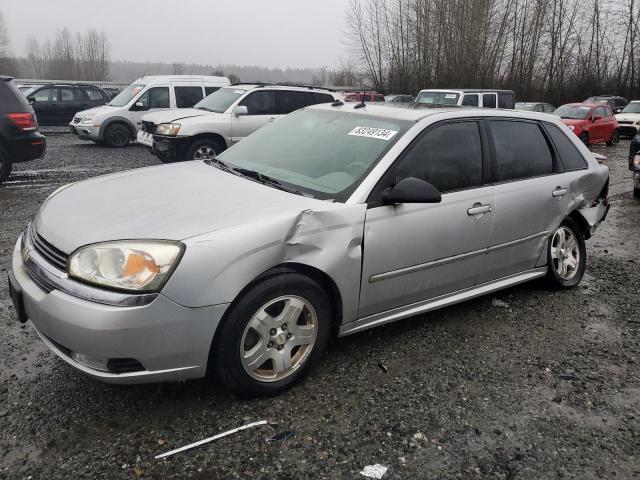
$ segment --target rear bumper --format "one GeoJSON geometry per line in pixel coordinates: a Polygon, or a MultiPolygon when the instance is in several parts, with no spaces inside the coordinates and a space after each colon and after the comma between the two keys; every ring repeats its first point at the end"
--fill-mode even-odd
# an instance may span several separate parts
{"type": "Polygon", "coordinates": [[[30,132],[15,138],[11,142],[11,150],[10,154],[12,163],[19,163],[33,160],[44,157],[46,150],[46,137],[39,132],[30,132]]]}

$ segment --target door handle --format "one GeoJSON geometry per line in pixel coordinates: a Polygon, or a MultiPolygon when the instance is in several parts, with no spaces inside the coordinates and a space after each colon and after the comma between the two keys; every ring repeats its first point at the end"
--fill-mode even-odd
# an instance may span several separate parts
{"type": "Polygon", "coordinates": [[[467,210],[467,214],[470,216],[478,215],[486,213],[490,213],[492,210],[492,208],[490,204],[482,204],[478,202],[477,202],[472,207],[467,210]]]}
{"type": "Polygon", "coordinates": [[[552,196],[555,197],[560,197],[565,195],[568,191],[568,189],[563,187],[558,186],[552,193],[552,196]]]}

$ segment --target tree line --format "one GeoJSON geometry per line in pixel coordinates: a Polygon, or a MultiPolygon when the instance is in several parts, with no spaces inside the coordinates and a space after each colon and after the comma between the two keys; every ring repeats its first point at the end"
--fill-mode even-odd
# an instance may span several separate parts
{"type": "Polygon", "coordinates": [[[518,98],[528,100],[546,100],[557,103],[583,99],[593,94],[614,93],[636,98],[640,96],[640,8],[637,0],[350,0],[346,10],[346,32],[350,53],[375,89],[385,93],[415,93],[424,88],[506,88],[514,90],[518,98]]]}

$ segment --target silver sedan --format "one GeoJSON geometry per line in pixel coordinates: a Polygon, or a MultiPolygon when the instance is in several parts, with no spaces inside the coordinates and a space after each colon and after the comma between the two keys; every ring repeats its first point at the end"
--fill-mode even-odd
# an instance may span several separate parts
{"type": "Polygon", "coordinates": [[[29,320],[47,346],[66,362],[98,380],[115,383],[180,380],[214,374],[231,390],[246,395],[275,394],[303,377],[318,361],[333,334],[343,336],[436,309],[543,276],[558,289],[578,285],[586,267],[585,243],[607,213],[608,171],[557,118],[543,114],[501,110],[400,108],[336,103],[299,110],[252,135],[213,160],[159,166],[105,176],[66,186],[48,197],[15,246],[9,287],[21,322],[29,320]]]}

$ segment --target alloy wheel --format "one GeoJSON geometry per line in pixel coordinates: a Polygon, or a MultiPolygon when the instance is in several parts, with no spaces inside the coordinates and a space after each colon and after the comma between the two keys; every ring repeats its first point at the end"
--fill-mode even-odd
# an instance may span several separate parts
{"type": "Polygon", "coordinates": [[[211,146],[207,145],[203,145],[203,146],[197,149],[194,153],[193,160],[209,160],[213,159],[217,156],[215,149],[211,146]]]}
{"type": "Polygon", "coordinates": [[[576,237],[572,230],[564,226],[562,226],[557,229],[552,238],[550,251],[553,267],[560,278],[564,280],[571,280],[576,274],[578,270],[580,262],[580,251],[578,242],[576,237]]]}
{"type": "Polygon", "coordinates": [[[266,303],[254,314],[244,331],[240,345],[240,354],[242,365],[249,376],[261,382],[272,382],[281,380],[289,376],[302,366],[310,354],[315,344],[318,332],[318,318],[313,306],[304,298],[296,296],[281,296],[266,303]]]}

